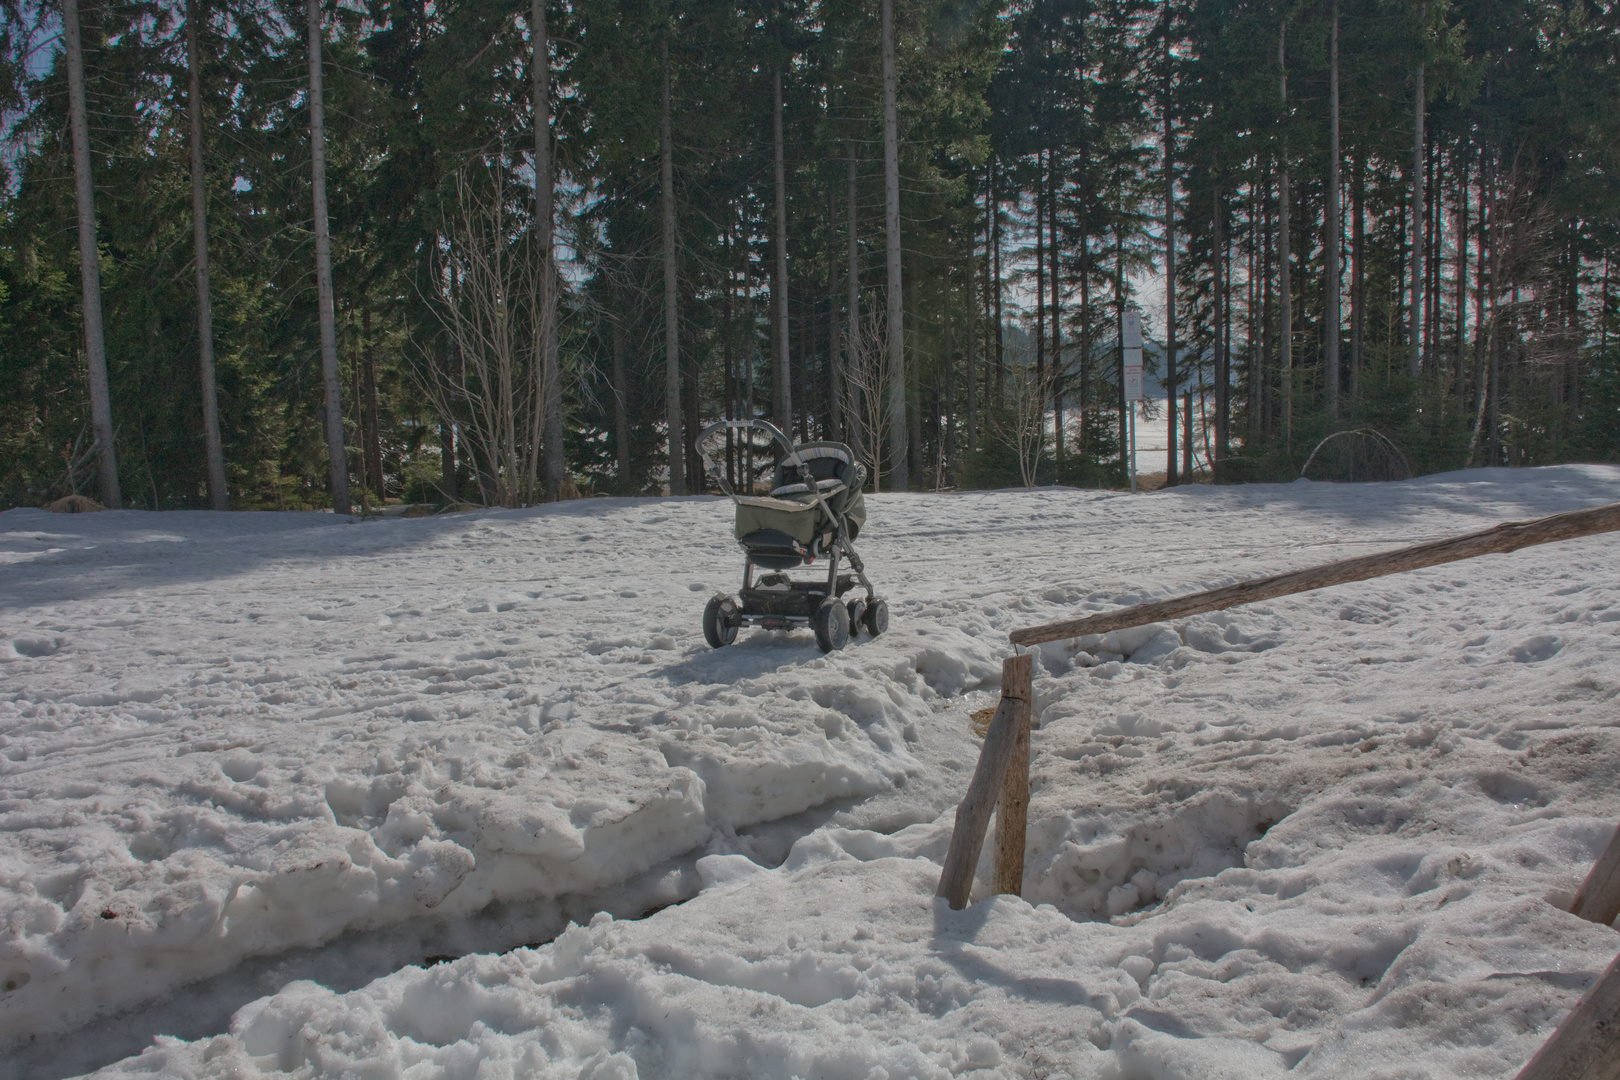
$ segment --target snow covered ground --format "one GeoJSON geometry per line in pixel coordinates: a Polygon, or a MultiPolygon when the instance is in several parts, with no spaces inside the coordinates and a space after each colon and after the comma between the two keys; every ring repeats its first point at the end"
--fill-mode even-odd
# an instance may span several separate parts
{"type": "Polygon", "coordinates": [[[1138,496],[1061,490],[873,498],[862,554],[895,614],[890,632],[822,658],[808,633],[745,632],[731,648],[709,651],[698,628],[703,601],[741,576],[720,499],[600,500],[529,510],[355,522],[314,514],[0,513],[0,1076],[55,1078],[104,1067],[103,1076],[650,1077],[1449,1077],[1512,1076],[1620,946],[1620,937],[1561,911],[1620,817],[1620,538],[1599,536],[1036,650],[1037,714],[1025,893],[950,911],[932,897],[954,810],[978,752],[966,714],[994,701],[1009,629],[1561,510],[1620,500],[1620,468],[1470,471],[1392,485],[1191,487],[1138,496]]]}

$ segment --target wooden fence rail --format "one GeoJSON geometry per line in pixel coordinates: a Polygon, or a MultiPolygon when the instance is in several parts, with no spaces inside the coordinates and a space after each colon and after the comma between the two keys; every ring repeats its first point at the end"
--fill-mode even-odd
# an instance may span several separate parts
{"type": "Polygon", "coordinates": [[[1489,554],[1511,552],[1525,547],[1620,530],[1620,503],[1591,509],[1564,513],[1524,522],[1507,522],[1479,532],[1243,582],[1174,599],[1143,604],[1085,618],[1017,630],[1008,636],[1015,645],[1025,646],[1184,617],[1283,596],[1489,554]]]}

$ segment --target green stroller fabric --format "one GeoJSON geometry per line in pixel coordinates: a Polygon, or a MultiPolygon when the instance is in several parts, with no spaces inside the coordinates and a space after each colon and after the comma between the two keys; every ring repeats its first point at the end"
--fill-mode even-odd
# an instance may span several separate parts
{"type": "Polygon", "coordinates": [[[841,442],[817,441],[800,444],[794,448],[804,463],[804,470],[785,461],[776,466],[770,496],[741,496],[737,501],[734,535],[739,540],[761,529],[777,530],[788,535],[801,544],[808,545],[818,536],[830,534],[834,528],[809,487],[814,482],[832,514],[844,517],[847,538],[853,541],[867,520],[862,488],[867,474],[865,466],[856,461],[850,448],[841,442]]]}

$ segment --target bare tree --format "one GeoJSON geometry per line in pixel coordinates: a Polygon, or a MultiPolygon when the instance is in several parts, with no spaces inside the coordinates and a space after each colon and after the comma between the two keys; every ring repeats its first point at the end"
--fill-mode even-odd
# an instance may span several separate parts
{"type": "Polygon", "coordinates": [[[996,422],[997,431],[1017,455],[1021,479],[1027,491],[1034,486],[1038,466],[1046,444],[1046,406],[1052,392],[1053,372],[1040,370],[1025,363],[1009,368],[1005,394],[1005,409],[996,422]]]}
{"type": "Polygon", "coordinates": [[[845,374],[843,411],[846,418],[849,439],[857,456],[870,464],[869,476],[872,492],[879,490],[884,429],[889,417],[886,400],[890,377],[887,354],[886,314],[874,305],[861,317],[849,342],[845,374]]]}
{"type": "Polygon", "coordinates": [[[121,507],[121,492],[117,470],[106,361],[99,268],[99,257],[89,145],[83,54],[77,0],[60,0],[69,83],[71,143],[73,152],[81,269],[82,303],[93,428],[100,469],[100,491],[102,504],[114,509],[121,507]]]}
{"type": "Polygon", "coordinates": [[[440,415],[458,417],[458,443],[473,466],[486,503],[517,507],[537,500],[536,463],[543,450],[538,434],[545,400],[535,368],[540,351],[536,343],[549,331],[537,299],[543,257],[536,251],[538,236],[511,219],[500,169],[488,169],[482,177],[457,174],[454,213],[445,221],[429,299],[454,349],[450,364],[425,363],[418,381],[440,415]]]}

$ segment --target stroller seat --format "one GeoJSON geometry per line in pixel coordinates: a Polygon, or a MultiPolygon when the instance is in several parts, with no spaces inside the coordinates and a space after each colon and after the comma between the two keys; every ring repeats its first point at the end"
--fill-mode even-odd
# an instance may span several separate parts
{"type": "MultiPolygon", "coordinates": [[[[792,483],[773,489],[769,495],[773,497],[778,497],[809,493],[811,487],[806,483],[792,483]]],[[[833,493],[835,489],[841,489],[845,486],[842,481],[835,478],[829,478],[817,481],[817,489],[827,496],[833,493]]]]}

